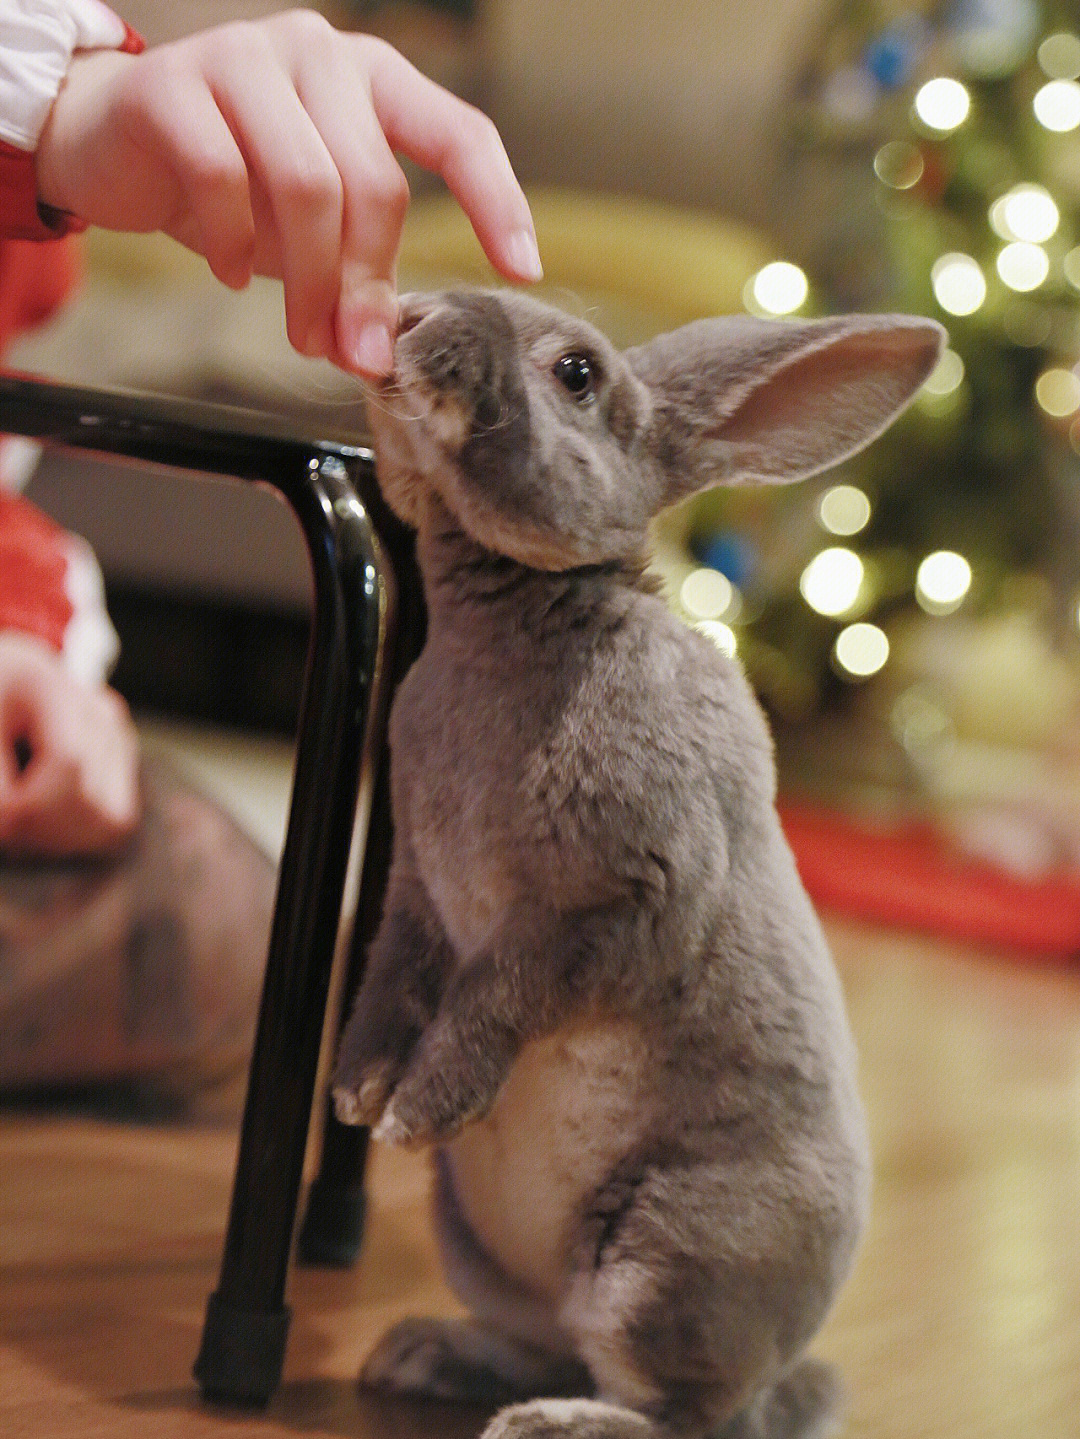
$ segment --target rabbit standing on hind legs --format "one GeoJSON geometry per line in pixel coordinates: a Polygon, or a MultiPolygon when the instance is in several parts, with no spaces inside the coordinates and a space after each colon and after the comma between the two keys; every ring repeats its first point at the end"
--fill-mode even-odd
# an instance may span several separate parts
{"type": "Polygon", "coordinates": [[[338,1113],[386,1142],[436,1147],[436,1223],[448,1279],[473,1316],[466,1320],[405,1320],[380,1341],[363,1370],[367,1381],[396,1390],[503,1404],[484,1439],[808,1439],[831,1426],[835,1384],[828,1368],[804,1356],[850,1266],[867,1209],[869,1165],[853,1048],[835,970],[777,821],[770,734],[738,664],[675,618],[641,575],[646,524],[663,507],[710,484],[799,480],[845,458],[882,432],[935,364],[943,332],[923,318],[854,316],[798,324],[733,317],[699,322],[620,354],[592,326],[515,293],[457,292],[405,298],[393,374],[369,408],[386,499],[415,529],[430,619],[426,646],[399,690],[391,718],[394,856],[383,918],[342,1044],[334,1086],[338,1113]]]}

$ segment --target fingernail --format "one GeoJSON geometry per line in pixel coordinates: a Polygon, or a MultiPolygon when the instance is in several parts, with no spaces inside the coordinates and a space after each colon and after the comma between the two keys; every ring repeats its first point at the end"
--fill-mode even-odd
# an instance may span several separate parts
{"type": "Polygon", "coordinates": [[[506,253],[510,267],[524,280],[537,281],[543,277],[543,268],[535,236],[529,230],[522,228],[512,234],[507,242],[506,253]]]}
{"type": "Polygon", "coordinates": [[[394,365],[393,346],[388,326],[380,322],[369,322],[362,327],[353,350],[351,358],[359,370],[367,374],[384,375],[391,373],[394,365]]]}

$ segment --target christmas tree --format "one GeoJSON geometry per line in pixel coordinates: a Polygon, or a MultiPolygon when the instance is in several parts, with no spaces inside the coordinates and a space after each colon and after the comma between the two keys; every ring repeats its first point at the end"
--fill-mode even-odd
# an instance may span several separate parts
{"type": "Polygon", "coordinates": [[[887,666],[894,629],[912,614],[991,613],[1024,604],[1064,632],[1075,620],[1080,530],[1080,116],[1080,35],[1075,7],[1033,0],[967,0],[935,6],[900,6],[880,0],[845,0],[800,84],[795,111],[792,248],[805,267],[782,261],[761,270],[747,286],[746,307],[763,314],[810,315],[846,309],[904,310],[932,315],[949,326],[951,344],[911,412],[866,454],[811,492],[704,496],[682,518],[683,563],[674,567],[678,606],[728,647],[737,647],[760,690],[778,711],[798,715],[843,695],[887,666]]]}

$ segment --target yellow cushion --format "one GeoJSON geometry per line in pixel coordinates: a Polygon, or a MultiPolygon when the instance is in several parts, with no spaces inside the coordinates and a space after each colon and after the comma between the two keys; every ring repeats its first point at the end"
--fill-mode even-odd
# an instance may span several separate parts
{"type": "MultiPolygon", "coordinates": [[[[745,282],[776,254],[769,244],[752,230],[708,214],[650,200],[556,189],[536,189],[529,193],[546,277],[538,292],[573,312],[599,305],[598,320],[617,343],[627,344],[698,317],[741,310],[745,282]]],[[[419,197],[409,212],[401,255],[402,288],[442,287],[449,283],[492,284],[499,280],[485,258],[467,220],[451,196],[419,197]]]]}

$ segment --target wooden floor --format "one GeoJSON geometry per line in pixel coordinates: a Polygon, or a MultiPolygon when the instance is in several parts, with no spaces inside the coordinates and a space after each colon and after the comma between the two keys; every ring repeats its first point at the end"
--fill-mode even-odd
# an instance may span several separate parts
{"type": "MultiPolygon", "coordinates": [[[[852,1393],[847,1433],[867,1439],[1075,1439],[1080,1432],[1080,968],[1052,970],[849,926],[831,927],[861,1047],[878,1173],[873,1223],[855,1277],[816,1347],[843,1365],[852,1393]]],[[[362,1395],[353,1379],[363,1353],[387,1324],[404,1313],[447,1310],[452,1303],[440,1281],[425,1217],[425,1170],[419,1159],[383,1152],[374,1163],[369,1243],[354,1273],[298,1272],[292,1284],[294,1319],[284,1386],[265,1417],[237,1416],[200,1406],[190,1376],[205,1299],[214,1282],[233,1153],[232,1131],[211,1125],[147,1126],[0,1112],[0,1434],[60,1439],[198,1439],[296,1435],[394,1439],[477,1434],[483,1415],[443,1405],[420,1406],[362,1395]]]]}

